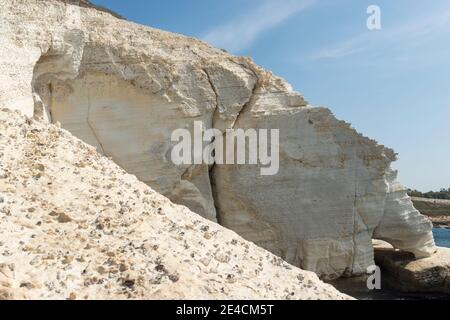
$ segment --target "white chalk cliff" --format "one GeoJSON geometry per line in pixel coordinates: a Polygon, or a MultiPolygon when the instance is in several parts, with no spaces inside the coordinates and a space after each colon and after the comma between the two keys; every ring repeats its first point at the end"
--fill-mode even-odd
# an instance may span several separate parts
{"type": "Polygon", "coordinates": [[[418,257],[431,256],[436,250],[429,220],[417,212],[390,166],[397,157],[393,151],[361,135],[344,122],[338,121],[328,109],[313,107],[284,80],[257,66],[248,58],[236,57],[198,40],[132,23],[86,5],[78,6],[76,1],[0,0],[0,105],[49,122],[58,122],[76,136],[95,147],[127,171],[176,203],[184,205],[204,217],[217,222],[295,265],[314,272],[327,279],[363,274],[374,261],[372,238],[388,241],[397,248],[414,253],[418,257]],[[169,158],[174,145],[170,138],[173,131],[180,128],[193,129],[193,121],[202,121],[205,128],[269,128],[280,129],[280,172],[273,176],[260,176],[260,166],[224,165],[175,166],[169,158]]]}

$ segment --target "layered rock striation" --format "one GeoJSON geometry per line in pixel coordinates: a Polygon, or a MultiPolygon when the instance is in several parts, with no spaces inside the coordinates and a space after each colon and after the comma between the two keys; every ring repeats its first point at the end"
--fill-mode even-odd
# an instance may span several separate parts
{"type": "Polygon", "coordinates": [[[436,250],[431,231],[431,223],[416,210],[389,164],[397,158],[393,151],[359,134],[346,123],[336,119],[328,109],[313,107],[284,80],[257,66],[248,58],[234,56],[195,39],[138,25],[115,17],[106,12],[64,1],[48,0],[42,1],[0,0],[2,8],[0,15],[0,104],[33,117],[61,125],[157,191],[207,218],[235,231],[247,239],[267,249],[291,263],[330,279],[361,274],[374,262],[372,238],[382,239],[419,257],[431,256],[436,250]],[[194,131],[194,121],[201,121],[205,129],[249,128],[280,129],[280,172],[275,176],[260,176],[261,165],[175,165],[169,157],[174,146],[170,136],[175,129],[184,128],[194,131]]]}

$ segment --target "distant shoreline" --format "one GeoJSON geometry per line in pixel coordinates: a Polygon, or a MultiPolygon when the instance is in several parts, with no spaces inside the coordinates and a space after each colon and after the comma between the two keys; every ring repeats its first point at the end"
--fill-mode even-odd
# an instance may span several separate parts
{"type": "Polygon", "coordinates": [[[424,215],[428,216],[432,221],[434,226],[438,228],[450,228],[450,200],[431,199],[423,198],[411,197],[413,203],[417,210],[418,210],[424,215]]]}
{"type": "Polygon", "coordinates": [[[445,217],[430,217],[431,220],[435,228],[445,228],[450,229],[450,217],[445,217]]]}

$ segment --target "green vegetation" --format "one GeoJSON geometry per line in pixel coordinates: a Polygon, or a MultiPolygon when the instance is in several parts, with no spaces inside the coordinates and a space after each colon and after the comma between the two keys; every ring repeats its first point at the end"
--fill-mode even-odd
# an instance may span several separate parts
{"type": "Polygon", "coordinates": [[[450,198],[450,188],[446,189],[442,188],[441,190],[436,192],[432,191],[427,192],[423,193],[417,190],[414,190],[408,189],[408,195],[412,197],[418,197],[430,199],[440,199],[449,200],[450,198]]]}

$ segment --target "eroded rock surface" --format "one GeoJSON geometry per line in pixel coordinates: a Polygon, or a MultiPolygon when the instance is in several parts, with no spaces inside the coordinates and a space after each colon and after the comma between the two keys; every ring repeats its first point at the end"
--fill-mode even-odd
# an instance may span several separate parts
{"type": "Polygon", "coordinates": [[[375,245],[375,256],[376,262],[383,270],[384,281],[393,288],[406,292],[410,292],[417,293],[417,292],[442,293],[450,294],[450,248],[438,248],[438,252],[431,257],[422,259],[417,259],[410,253],[393,249],[388,243],[378,242],[375,245]]]}
{"type": "Polygon", "coordinates": [[[51,122],[57,122],[113,160],[127,171],[176,202],[184,205],[212,221],[217,221],[292,263],[331,279],[339,277],[362,274],[373,262],[372,237],[383,239],[420,257],[432,255],[436,250],[429,221],[415,210],[405,191],[396,181],[396,173],[389,168],[395,158],[394,152],[359,134],[347,124],[336,119],[328,109],[312,107],[283,80],[260,68],[247,58],[235,57],[198,40],[142,26],[116,18],[105,12],[54,0],[36,1],[0,0],[1,9],[0,68],[0,104],[51,122]],[[204,128],[271,128],[280,129],[280,173],[274,176],[260,176],[260,166],[205,165],[175,166],[169,156],[174,144],[170,140],[171,131],[180,128],[193,129],[193,121],[202,121],[204,128]]]}
{"type": "Polygon", "coordinates": [[[182,206],[175,205],[106,158],[98,154],[95,149],[55,126],[41,123],[4,109],[0,113],[0,299],[348,299],[331,286],[322,283],[314,273],[301,270],[288,264],[267,251],[243,239],[233,232],[203,218],[182,206]]]}

